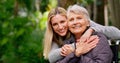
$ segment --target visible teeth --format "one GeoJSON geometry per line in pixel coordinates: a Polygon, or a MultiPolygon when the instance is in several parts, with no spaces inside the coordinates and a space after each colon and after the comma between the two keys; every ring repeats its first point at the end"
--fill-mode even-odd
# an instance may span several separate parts
{"type": "Polygon", "coordinates": [[[61,33],[65,31],[63,30],[58,31],[61,33]]]}
{"type": "Polygon", "coordinates": [[[73,26],[73,28],[79,28],[81,26],[73,26]]]}

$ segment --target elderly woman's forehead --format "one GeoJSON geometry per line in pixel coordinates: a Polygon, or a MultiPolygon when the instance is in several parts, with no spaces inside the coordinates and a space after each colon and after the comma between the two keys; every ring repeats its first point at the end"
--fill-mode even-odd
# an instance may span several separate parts
{"type": "Polygon", "coordinates": [[[70,11],[68,14],[68,15],[71,14],[83,15],[85,14],[82,12],[70,11]]]}

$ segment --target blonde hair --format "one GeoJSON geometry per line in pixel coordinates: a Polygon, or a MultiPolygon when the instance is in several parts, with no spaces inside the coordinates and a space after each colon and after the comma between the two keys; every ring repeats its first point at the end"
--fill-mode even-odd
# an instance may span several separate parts
{"type": "Polygon", "coordinates": [[[83,7],[76,4],[75,5],[69,6],[67,10],[67,17],[71,11],[72,12],[76,14],[81,14],[85,16],[88,21],[91,21],[88,11],[83,7]]]}
{"type": "MultiPolygon", "coordinates": [[[[67,20],[66,11],[64,8],[58,7],[53,9],[49,12],[48,17],[48,18],[46,30],[44,38],[44,50],[43,55],[45,59],[48,59],[48,55],[51,49],[52,42],[54,41],[55,42],[60,46],[63,44],[63,40],[62,37],[61,37],[54,32],[51,25],[51,21],[52,17],[53,17],[58,14],[59,14],[66,17],[67,20]]],[[[71,35],[68,33],[67,36],[67,38],[71,35]]]]}

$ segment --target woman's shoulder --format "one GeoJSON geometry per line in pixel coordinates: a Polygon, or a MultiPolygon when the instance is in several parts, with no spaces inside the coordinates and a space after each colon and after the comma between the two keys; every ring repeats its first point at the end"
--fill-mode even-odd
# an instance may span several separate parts
{"type": "Polygon", "coordinates": [[[98,42],[99,46],[101,43],[102,45],[105,44],[103,45],[107,44],[105,45],[109,44],[108,41],[107,37],[102,33],[100,32],[94,32],[93,35],[97,35],[99,39],[99,44],[98,42]]]}
{"type": "Polygon", "coordinates": [[[65,45],[66,44],[70,44],[75,42],[75,39],[73,35],[71,35],[69,39],[64,40],[65,45]]]}
{"type": "Polygon", "coordinates": [[[98,35],[96,36],[101,37],[107,39],[107,38],[103,33],[99,32],[93,32],[92,36],[93,35],[98,35]]]}

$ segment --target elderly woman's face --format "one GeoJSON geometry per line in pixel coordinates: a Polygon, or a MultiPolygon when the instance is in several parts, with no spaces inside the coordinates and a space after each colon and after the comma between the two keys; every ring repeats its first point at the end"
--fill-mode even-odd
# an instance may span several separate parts
{"type": "Polygon", "coordinates": [[[68,18],[68,25],[69,29],[72,33],[76,35],[77,34],[82,34],[85,30],[88,24],[88,22],[86,18],[84,18],[86,17],[81,14],[76,14],[72,12],[69,12],[69,15],[67,16],[68,18]]]}
{"type": "Polygon", "coordinates": [[[52,16],[51,23],[51,24],[53,28],[54,32],[61,36],[65,36],[66,35],[68,30],[67,19],[66,17],[59,14],[55,15],[53,18],[52,16]]]}

